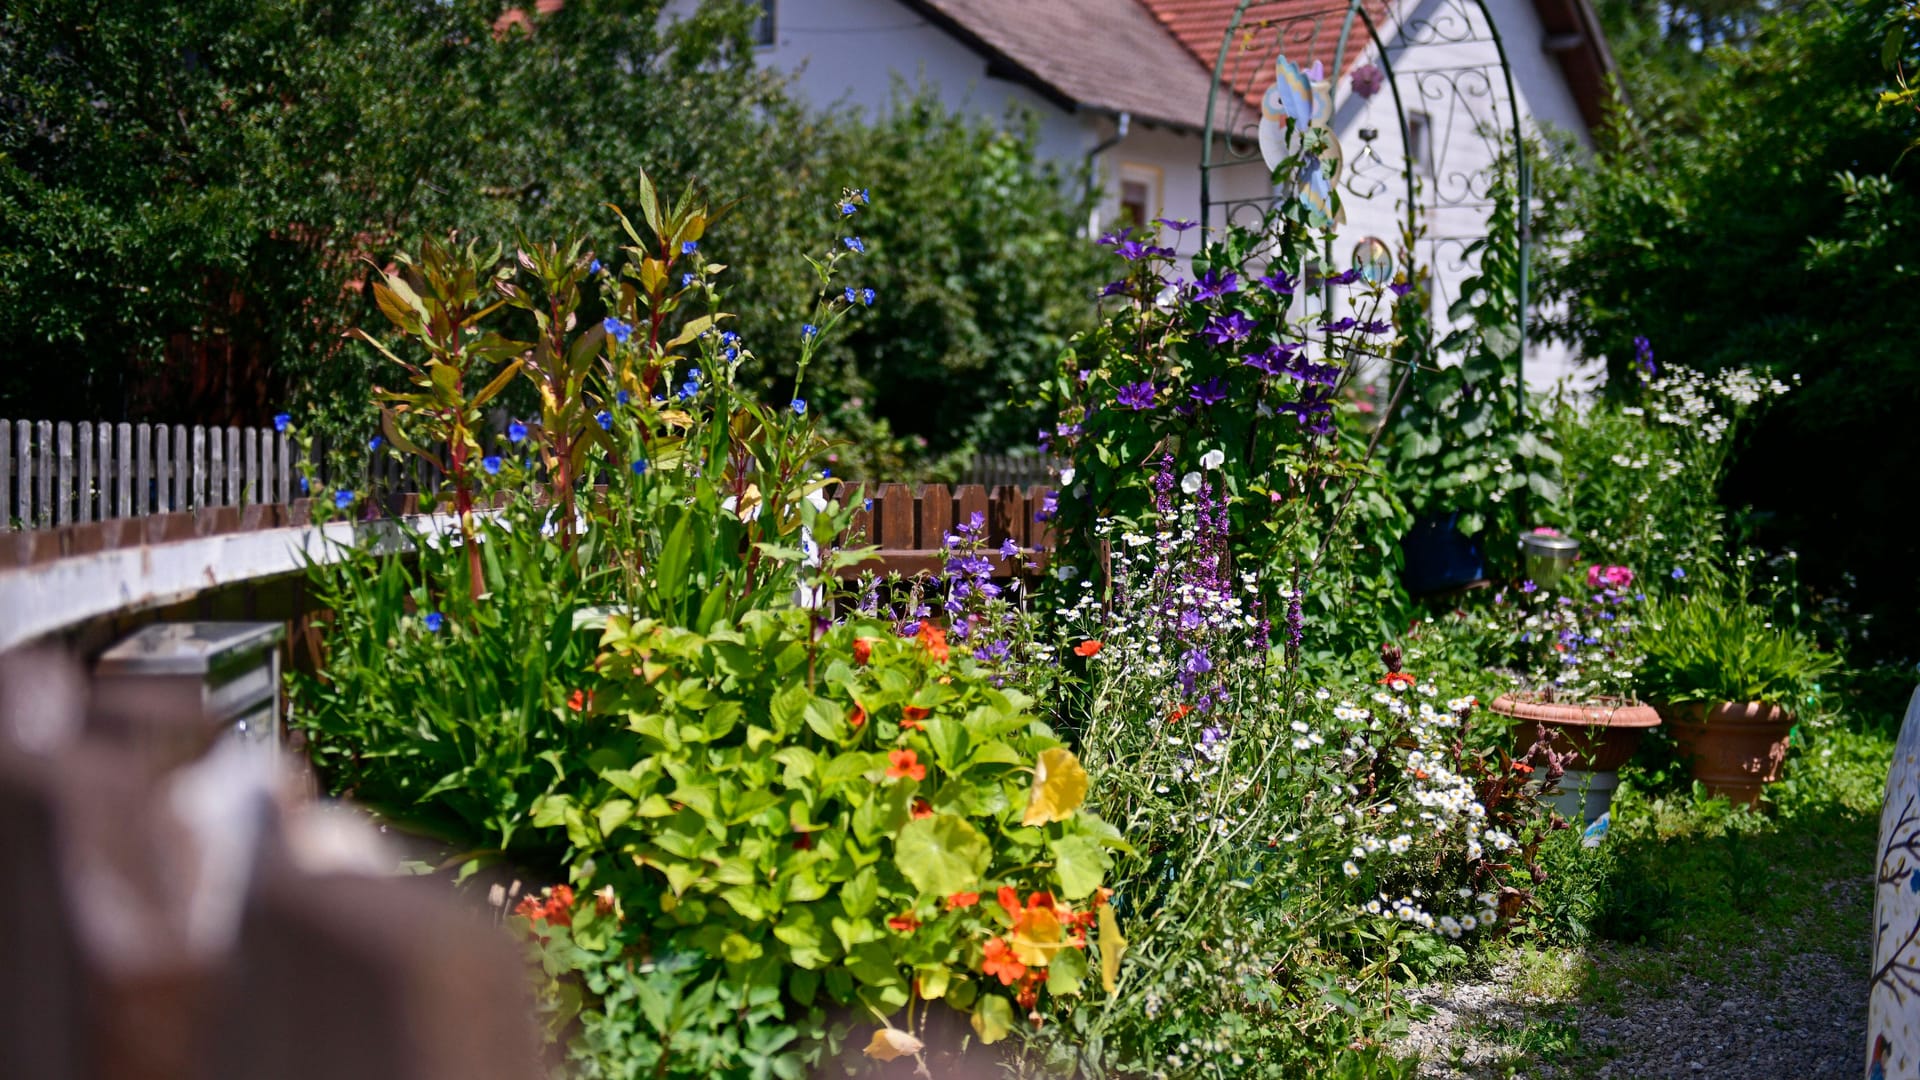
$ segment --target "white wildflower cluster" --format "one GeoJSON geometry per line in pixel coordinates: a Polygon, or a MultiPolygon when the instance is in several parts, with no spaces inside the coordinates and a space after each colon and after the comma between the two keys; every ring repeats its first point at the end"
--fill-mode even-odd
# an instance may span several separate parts
{"type": "MultiPolygon", "coordinates": [[[[1341,869],[1350,879],[1371,872],[1376,879],[1419,878],[1439,862],[1461,866],[1513,848],[1517,841],[1506,832],[1488,824],[1486,807],[1478,800],[1475,781],[1454,769],[1452,748],[1464,718],[1478,705],[1473,697],[1455,697],[1436,708],[1437,688],[1390,679],[1391,690],[1371,693],[1368,705],[1340,699],[1332,710],[1333,721],[1351,731],[1340,750],[1341,763],[1348,768],[1380,759],[1383,746],[1405,784],[1368,804],[1355,799],[1330,819],[1333,826],[1351,829],[1352,840],[1341,869]]],[[[1433,895],[1418,887],[1397,896],[1382,892],[1362,906],[1368,914],[1390,916],[1454,938],[1497,921],[1495,895],[1471,890],[1433,895]]]]}
{"type": "MultiPolygon", "coordinates": [[[[1688,368],[1675,366],[1647,383],[1648,404],[1656,421],[1662,424],[1691,428],[1707,443],[1718,443],[1723,439],[1741,414],[1767,398],[1782,395],[1790,391],[1790,384],[1740,368],[1725,369],[1710,375],[1688,368]]],[[[1791,380],[1797,385],[1800,376],[1794,375],[1791,380]]]]}

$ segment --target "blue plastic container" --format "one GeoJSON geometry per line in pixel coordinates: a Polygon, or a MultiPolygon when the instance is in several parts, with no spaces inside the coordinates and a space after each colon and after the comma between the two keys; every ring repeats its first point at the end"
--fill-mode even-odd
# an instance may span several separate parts
{"type": "Polygon", "coordinates": [[[1485,558],[1480,542],[1461,533],[1458,527],[1459,512],[1426,514],[1418,518],[1402,542],[1404,561],[1403,580],[1409,592],[1415,595],[1434,593],[1466,585],[1485,577],[1485,558]]]}

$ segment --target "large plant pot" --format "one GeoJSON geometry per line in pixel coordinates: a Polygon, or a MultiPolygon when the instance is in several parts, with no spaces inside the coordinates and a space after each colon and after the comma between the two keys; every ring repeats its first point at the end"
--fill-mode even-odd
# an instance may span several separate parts
{"type": "Polygon", "coordinates": [[[1543,729],[1550,747],[1564,757],[1565,774],[1559,780],[1557,793],[1543,798],[1570,821],[1577,817],[1590,825],[1608,812],[1618,780],[1616,770],[1632,756],[1646,730],[1661,723],[1659,713],[1650,706],[1614,701],[1579,703],[1551,703],[1509,693],[1493,701],[1491,711],[1516,721],[1515,737],[1522,750],[1534,743],[1543,729]]]}
{"type": "MultiPolygon", "coordinates": [[[[1582,703],[1554,703],[1535,700],[1526,695],[1510,694],[1497,698],[1490,706],[1491,712],[1520,721],[1536,723],[1545,729],[1550,745],[1558,753],[1570,756],[1564,767],[1590,772],[1613,772],[1631,758],[1645,731],[1662,723],[1660,713],[1651,706],[1611,700],[1582,703]]],[[[1526,746],[1534,740],[1534,732],[1522,726],[1517,734],[1526,746]]]]}
{"type": "Polygon", "coordinates": [[[1458,528],[1459,513],[1426,514],[1417,519],[1402,541],[1404,560],[1403,581],[1409,592],[1416,595],[1438,592],[1466,585],[1485,577],[1485,562],[1480,542],[1464,535],[1458,528]]]}
{"type": "Polygon", "coordinates": [[[1682,758],[1690,763],[1693,778],[1701,782],[1712,795],[1724,795],[1734,802],[1756,807],[1766,784],[1779,780],[1795,719],[1784,707],[1754,703],[1723,703],[1713,706],[1700,703],[1662,708],[1682,758]]]}

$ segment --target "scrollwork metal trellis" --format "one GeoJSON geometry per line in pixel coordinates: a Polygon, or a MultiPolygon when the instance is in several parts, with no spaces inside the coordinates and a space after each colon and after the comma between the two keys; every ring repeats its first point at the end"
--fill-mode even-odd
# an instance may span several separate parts
{"type": "MultiPolygon", "coordinates": [[[[1259,149],[1260,97],[1274,80],[1275,58],[1283,54],[1304,69],[1319,60],[1333,89],[1336,133],[1358,129],[1359,149],[1343,136],[1345,161],[1336,180],[1346,201],[1386,199],[1398,186],[1402,226],[1415,247],[1409,254],[1431,270],[1438,311],[1450,310],[1452,288],[1475,271],[1488,217],[1500,192],[1490,166],[1509,158],[1517,165],[1517,183],[1508,189],[1520,227],[1520,356],[1525,356],[1529,179],[1512,76],[1496,25],[1482,0],[1239,0],[1220,45],[1209,99],[1200,180],[1203,224],[1258,224],[1271,204],[1288,194],[1267,184],[1260,195],[1223,196],[1232,170],[1265,177],[1267,167],[1259,149]],[[1401,163],[1390,162],[1377,148],[1378,130],[1355,124],[1367,103],[1353,91],[1346,76],[1363,60],[1380,67],[1403,150],[1401,163]]],[[[1335,263],[1330,241],[1326,264],[1335,263]]]]}

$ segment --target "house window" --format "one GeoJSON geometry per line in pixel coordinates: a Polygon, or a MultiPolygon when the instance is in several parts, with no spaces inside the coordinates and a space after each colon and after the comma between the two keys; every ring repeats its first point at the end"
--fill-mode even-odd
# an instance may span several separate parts
{"type": "Polygon", "coordinates": [[[1162,171],[1157,167],[1133,164],[1121,164],[1119,179],[1119,227],[1142,226],[1162,213],[1162,171]]]}
{"type": "Polygon", "coordinates": [[[753,43],[758,46],[771,46],[775,44],[776,24],[775,26],[777,0],[758,0],[759,13],[754,22],[751,30],[753,43]]]}
{"type": "Polygon", "coordinates": [[[1413,111],[1406,116],[1408,144],[1407,155],[1414,170],[1418,175],[1433,176],[1433,170],[1430,117],[1424,112],[1413,111]]]}

